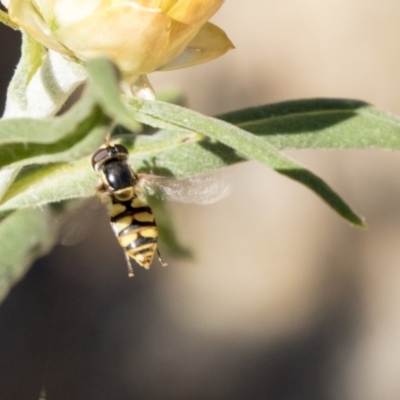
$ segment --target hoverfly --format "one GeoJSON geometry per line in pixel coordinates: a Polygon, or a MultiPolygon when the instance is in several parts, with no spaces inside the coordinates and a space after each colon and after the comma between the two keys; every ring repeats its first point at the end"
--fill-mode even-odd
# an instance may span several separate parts
{"type": "Polygon", "coordinates": [[[191,178],[182,181],[149,175],[137,174],[132,168],[128,160],[129,156],[127,148],[120,144],[113,144],[107,139],[104,145],[97,150],[92,157],[92,166],[100,178],[100,183],[97,188],[97,192],[102,202],[107,204],[111,225],[120,245],[124,250],[128,268],[128,276],[134,276],[131,260],[148,270],[156,253],[162,266],[167,265],[163,260],[158,249],[158,232],[153,212],[146,199],[146,194],[155,194],[154,185],[161,189],[166,198],[186,203],[209,204],[217,201],[227,196],[230,187],[213,175],[191,178]]]}
{"type": "Polygon", "coordinates": [[[108,140],[100,149],[95,152],[92,158],[92,166],[99,175],[102,183],[96,188],[103,203],[107,203],[111,225],[120,245],[124,250],[128,267],[128,274],[131,278],[134,274],[131,263],[131,259],[144,268],[149,268],[156,253],[162,266],[168,265],[162,259],[158,249],[158,231],[153,213],[144,196],[140,176],[134,172],[128,161],[129,154],[127,148],[119,144],[112,145],[108,140]]]}

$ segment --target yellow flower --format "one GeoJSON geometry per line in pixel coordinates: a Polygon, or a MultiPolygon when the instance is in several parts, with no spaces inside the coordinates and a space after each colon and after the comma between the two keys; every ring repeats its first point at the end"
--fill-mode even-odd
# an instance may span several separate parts
{"type": "Polygon", "coordinates": [[[83,61],[97,57],[107,57],[117,65],[126,79],[132,83],[141,76],[157,70],[168,70],[186,67],[212,60],[233,48],[232,43],[221,29],[207,21],[219,8],[225,0],[48,0],[0,0],[7,7],[11,19],[36,40],[48,48],[70,57],[83,61]]]}

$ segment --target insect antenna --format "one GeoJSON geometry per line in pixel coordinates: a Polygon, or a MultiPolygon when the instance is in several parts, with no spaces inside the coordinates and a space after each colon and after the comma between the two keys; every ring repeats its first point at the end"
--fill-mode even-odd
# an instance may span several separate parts
{"type": "Polygon", "coordinates": [[[110,147],[112,146],[111,141],[111,132],[108,132],[105,138],[105,142],[104,143],[106,147],[110,147]]]}

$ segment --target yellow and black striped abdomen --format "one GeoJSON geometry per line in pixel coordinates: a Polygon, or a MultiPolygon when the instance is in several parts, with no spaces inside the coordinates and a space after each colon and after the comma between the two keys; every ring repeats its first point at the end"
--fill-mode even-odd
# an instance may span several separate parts
{"type": "Polygon", "coordinates": [[[157,248],[158,232],[152,211],[144,197],[139,197],[143,194],[143,189],[139,182],[140,178],[132,169],[128,160],[129,156],[127,148],[119,144],[112,145],[108,140],[92,157],[92,166],[99,176],[101,181],[97,189],[99,196],[103,202],[108,204],[111,225],[126,256],[129,277],[134,275],[131,263],[131,258],[141,266],[148,269],[156,252],[162,267],[167,265],[162,259],[157,248]]]}
{"type": "Polygon", "coordinates": [[[157,249],[158,232],[155,222],[154,216],[151,209],[146,202],[135,195],[131,200],[125,201],[121,201],[112,195],[112,204],[109,212],[112,226],[120,244],[124,248],[126,256],[133,259],[141,266],[148,269],[150,266],[157,249]]]}

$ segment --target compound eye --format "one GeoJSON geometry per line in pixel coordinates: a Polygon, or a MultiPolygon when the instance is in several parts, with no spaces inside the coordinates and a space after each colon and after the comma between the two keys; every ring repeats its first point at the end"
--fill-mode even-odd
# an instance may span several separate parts
{"type": "Polygon", "coordinates": [[[117,144],[113,147],[115,147],[118,153],[128,155],[129,153],[127,149],[127,148],[122,145],[118,144],[117,144]]]}
{"type": "Polygon", "coordinates": [[[95,152],[92,158],[92,167],[95,168],[96,164],[104,160],[109,157],[109,153],[107,149],[105,148],[101,149],[99,149],[99,150],[95,152]]]}

